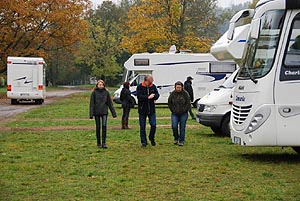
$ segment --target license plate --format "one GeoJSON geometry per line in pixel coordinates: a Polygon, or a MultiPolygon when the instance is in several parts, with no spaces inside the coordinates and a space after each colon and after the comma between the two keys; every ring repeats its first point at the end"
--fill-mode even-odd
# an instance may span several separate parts
{"type": "Polygon", "coordinates": [[[234,143],[240,145],[241,145],[241,138],[239,137],[234,136],[233,140],[234,138],[234,143]]]}
{"type": "Polygon", "coordinates": [[[29,96],[29,93],[22,93],[19,95],[24,96],[29,96]]]}

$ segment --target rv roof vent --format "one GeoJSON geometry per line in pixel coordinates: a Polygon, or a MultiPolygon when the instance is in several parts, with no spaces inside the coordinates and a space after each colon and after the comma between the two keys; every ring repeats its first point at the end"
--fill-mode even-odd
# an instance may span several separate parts
{"type": "Polygon", "coordinates": [[[169,54],[175,54],[176,52],[176,46],[174,45],[172,45],[169,50],[169,54]]]}

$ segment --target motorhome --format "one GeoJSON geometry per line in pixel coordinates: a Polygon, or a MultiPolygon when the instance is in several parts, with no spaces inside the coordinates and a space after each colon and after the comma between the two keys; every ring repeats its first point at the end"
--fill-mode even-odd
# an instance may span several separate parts
{"type": "MultiPolygon", "coordinates": [[[[269,146],[292,147],[296,152],[300,153],[300,133],[298,128],[300,120],[300,0],[261,0],[257,3],[251,23],[246,44],[243,55],[241,67],[237,77],[237,81],[233,96],[233,103],[231,119],[231,138],[234,143],[244,146],[269,146]]],[[[214,55],[221,55],[226,53],[214,51],[214,55]]]]}
{"type": "MultiPolygon", "coordinates": [[[[176,81],[180,81],[184,82],[188,76],[193,76],[193,84],[195,103],[202,97],[214,88],[221,85],[227,77],[229,77],[236,68],[236,64],[232,61],[218,61],[210,54],[174,53],[142,53],[133,55],[124,63],[125,70],[123,82],[129,81],[131,85],[130,90],[136,102],[137,102],[136,92],[136,88],[144,79],[147,74],[152,74],[154,78],[154,83],[157,86],[160,96],[156,103],[161,104],[166,104],[169,96],[170,92],[174,90],[174,84],[176,81]]],[[[122,86],[114,93],[114,101],[118,103],[122,86]]]]}
{"type": "Polygon", "coordinates": [[[43,104],[45,97],[46,84],[45,86],[45,68],[46,64],[43,58],[21,57],[7,57],[7,97],[11,99],[11,104],[16,104],[21,101],[33,101],[37,104],[43,104]]]}
{"type": "Polygon", "coordinates": [[[198,101],[197,108],[196,118],[197,122],[203,125],[210,127],[215,134],[219,135],[230,136],[230,120],[232,104],[232,95],[235,84],[235,78],[237,74],[238,70],[236,70],[223,84],[207,94],[202,98],[198,101]]]}

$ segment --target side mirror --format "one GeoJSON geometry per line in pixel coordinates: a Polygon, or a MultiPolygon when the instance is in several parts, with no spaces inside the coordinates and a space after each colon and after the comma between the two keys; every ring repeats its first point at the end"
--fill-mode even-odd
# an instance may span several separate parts
{"type": "Polygon", "coordinates": [[[251,24],[251,28],[250,37],[254,39],[258,39],[260,30],[261,23],[261,19],[257,18],[259,19],[254,19],[251,24]]]}
{"type": "Polygon", "coordinates": [[[254,9],[245,9],[243,10],[242,10],[238,12],[231,18],[228,31],[227,35],[227,39],[230,40],[232,40],[234,36],[234,30],[238,21],[241,19],[248,18],[252,18],[254,14],[254,9]]]}

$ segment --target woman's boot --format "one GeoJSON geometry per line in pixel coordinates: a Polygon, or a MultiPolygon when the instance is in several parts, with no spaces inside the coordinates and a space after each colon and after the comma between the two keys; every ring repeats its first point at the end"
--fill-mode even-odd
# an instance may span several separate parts
{"type": "Polygon", "coordinates": [[[122,129],[125,129],[126,128],[126,124],[124,120],[122,118],[122,129]]]}

